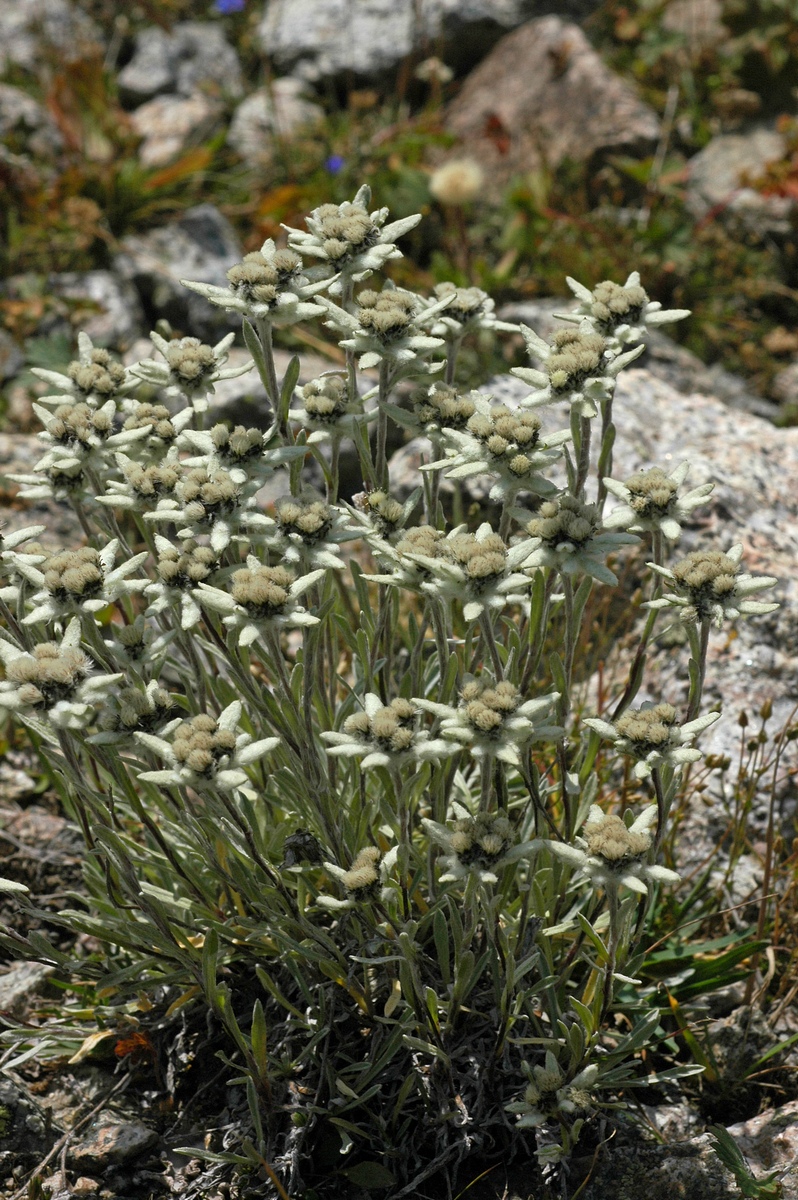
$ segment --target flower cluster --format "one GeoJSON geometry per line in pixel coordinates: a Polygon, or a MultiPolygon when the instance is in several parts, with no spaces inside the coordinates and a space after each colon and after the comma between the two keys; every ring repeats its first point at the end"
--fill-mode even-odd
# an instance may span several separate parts
{"type": "Polygon", "coordinates": [[[650,805],[628,826],[621,818],[613,814],[605,814],[598,805],[592,805],[582,829],[583,836],[575,838],[575,844],[554,841],[547,843],[551,851],[571,865],[581,870],[594,886],[616,890],[621,885],[642,894],[647,892],[647,884],[652,882],[675,883],[679,880],[678,874],[672,870],[646,862],[645,858],[653,844],[652,827],[657,822],[657,805],[650,805]]]}
{"type": "Polygon", "coordinates": [[[375,693],[366,693],[363,710],[346,718],[341,732],[327,731],[320,736],[328,743],[328,753],[332,755],[362,758],[361,767],[367,769],[378,766],[397,767],[408,762],[422,763],[428,761],[436,761],[454,752],[452,744],[442,739],[431,739],[428,731],[417,728],[418,704],[398,697],[386,706],[375,693]]]}
{"type": "Polygon", "coordinates": [[[529,556],[527,565],[555,568],[566,576],[581,572],[591,576],[601,583],[616,584],[618,579],[606,564],[606,556],[625,544],[633,544],[638,540],[633,534],[601,532],[599,511],[596,505],[586,503],[565,492],[556,499],[541,504],[538,514],[526,523],[526,533],[536,541],[536,548],[529,556]]]}
{"type": "Polygon", "coordinates": [[[703,484],[680,496],[678,490],[689,470],[689,464],[684,462],[668,474],[658,467],[638,471],[621,483],[612,479],[603,480],[608,491],[623,502],[613,509],[604,522],[606,529],[621,528],[636,533],[660,530],[668,540],[675,540],[681,535],[681,526],[689,517],[693,509],[702,504],[713,490],[714,483],[703,484]]]}
{"type": "Polygon", "coordinates": [[[652,770],[667,764],[675,768],[700,760],[701,752],[690,744],[698,735],[720,718],[720,712],[711,712],[679,726],[677,722],[677,712],[674,706],[667,703],[652,704],[648,702],[637,709],[626,712],[612,724],[597,718],[586,718],[585,724],[606,739],[611,740],[618,751],[636,759],[633,775],[640,780],[651,774],[652,770]]]}
{"type": "Polygon", "coordinates": [[[235,733],[241,721],[242,707],[240,702],[234,701],[216,717],[202,713],[186,721],[178,719],[166,725],[160,736],[145,732],[136,732],[134,736],[140,745],[168,764],[165,769],[139,773],[139,779],[165,786],[189,787],[199,792],[209,788],[232,792],[248,783],[249,778],[244,768],[260,760],[280,744],[280,738],[271,737],[254,741],[248,733],[235,733]],[[171,734],[175,734],[171,742],[165,739],[171,734]]]}
{"type": "Polygon", "coordinates": [[[521,747],[533,740],[555,740],[563,731],[545,720],[536,724],[539,719],[547,717],[558,696],[555,692],[536,699],[524,700],[518,687],[510,681],[488,682],[484,680],[471,679],[465,682],[460,693],[460,705],[456,708],[426,699],[414,700],[417,705],[441,718],[441,735],[470,748],[471,755],[476,758],[495,758],[512,766],[519,766],[521,747]]]}
{"type": "Polygon", "coordinates": [[[778,603],[752,600],[748,597],[776,585],[777,579],[769,576],[753,576],[739,571],[743,548],[739,543],[725,553],[713,550],[701,550],[692,552],[668,569],[653,563],[649,565],[669,582],[674,590],[657,599],[647,602],[647,607],[653,609],[674,608],[682,621],[691,623],[708,621],[720,628],[725,617],[733,619],[743,615],[768,614],[778,607],[778,603]]]}

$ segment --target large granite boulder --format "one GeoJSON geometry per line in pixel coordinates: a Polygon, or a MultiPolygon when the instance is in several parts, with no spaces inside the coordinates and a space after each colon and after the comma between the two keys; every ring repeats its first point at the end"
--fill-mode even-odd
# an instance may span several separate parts
{"type": "Polygon", "coordinates": [[[436,52],[458,71],[471,69],[503,34],[529,19],[551,11],[574,18],[582,17],[598,6],[593,0],[480,0],[379,0],[270,0],[260,27],[260,37],[264,50],[276,64],[314,80],[348,73],[373,78],[389,72],[412,52],[423,53],[433,39],[436,52]]]}
{"type": "Polygon", "coordinates": [[[161,93],[175,93],[182,96],[191,96],[199,90],[215,95],[240,96],[243,91],[241,66],[236,52],[226,39],[220,26],[207,22],[189,21],[176,24],[170,32],[157,27],[146,28],[136,36],[133,58],[119,72],[117,80],[122,98],[130,104],[141,103],[161,93]]]}
{"type": "Polygon", "coordinates": [[[302,81],[287,75],[252,93],[236,108],[228,131],[227,142],[249,166],[263,169],[271,164],[278,141],[292,137],[300,128],[319,124],[324,116],[323,109],[308,99],[302,81]]]}
{"type": "Polygon", "coordinates": [[[529,22],[504,37],[470,75],[445,114],[445,127],[467,147],[469,155],[482,167],[491,190],[496,190],[514,175],[543,167],[554,168],[567,159],[588,162],[609,152],[648,153],[659,136],[659,120],[629,84],[613,73],[591,46],[581,29],[557,16],[546,16],[529,22]]]}
{"type": "Polygon", "coordinates": [[[788,235],[792,228],[791,217],[795,211],[795,201],[791,196],[774,194],[766,195],[752,186],[764,173],[768,165],[786,158],[787,150],[785,139],[776,129],[761,125],[744,132],[721,134],[715,137],[689,161],[686,206],[698,220],[717,218],[732,222],[746,230],[763,236],[788,235]]]}
{"type": "Polygon", "coordinates": [[[45,55],[55,53],[61,61],[72,62],[97,54],[102,48],[102,36],[96,24],[75,5],[66,0],[11,0],[0,5],[0,74],[14,66],[35,72],[45,55]]]}
{"type": "Polygon", "coordinates": [[[227,287],[227,271],[242,258],[242,249],[232,226],[212,204],[203,204],[185,211],[177,221],[126,239],[114,265],[117,273],[135,286],[149,315],[169,320],[176,330],[215,342],[229,329],[240,329],[240,317],[214,306],[181,285],[181,278],[227,287]]]}

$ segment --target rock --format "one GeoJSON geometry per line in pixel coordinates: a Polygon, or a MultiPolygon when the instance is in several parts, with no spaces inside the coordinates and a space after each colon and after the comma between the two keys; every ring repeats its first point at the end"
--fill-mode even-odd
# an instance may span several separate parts
{"type": "Polygon", "coordinates": [[[128,1162],[153,1149],[159,1142],[157,1133],[140,1122],[122,1120],[106,1112],[90,1126],[88,1131],[68,1154],[69,1161],[76,1169],[91,1166],[111,1167],[128,1162]]]}
{"type": "Polygon", "coordinates": [[[798,361],[792,363],[777,374],[771,386],[771,393],[782,405],[798,405],[798,361]]]}
{"type": "Polygon", "coordinates": [[[5,1075],[0,1080],[0,1156],[4,1159],[9,1151],[13,1162],[17,1163],[31,1156],[35,1161],[49,1150],[55,1140],[55,1135],[42,1108],[27,1092],[5,1075]]]}
{"type": "Polygon", "coordinates": [[[227,138],[228,144],[251,166],[264,168],[272,161],[276,140],[290,138],[300,127],[318,124],[323,118],[323,110],[305,97],[305,89],[301,81],[290,76],[275,80],[272,84],[253,93],[238,106],[231,121],[227,138]]]}
{"type": "Polygon", "coordinates": [[[583,1195],[583,1200],[638,1200],[643,1195],[649,1200],[731,1200],[737,1193],[730,1173],[723,1166],[712,1148],[709,1135],[705,1134],[689,1141],[670,1145],[656,1145],[641,1142],[623,1144],[609,1143],[583,1195]]]}
{"type": "Polygon", "coordinates": [[[11,336],[5,331],[0,328],[0,381],[12,379],[21,368],[24,361],[24,356],[21,349],[11,336]]]}
{"type": "Polygon", "coordinates": [[[40,984],[53,974],[55,968],[38,963],[18,962],[12,964],[4,974],[0,975],[0,1012],[19,1017],[24,1015],[27,1000],[35,993],[40,984]]]}
{"type": "Polygon", "coordinates": [[[119,72],[117,80],[121,95],[126,102],[136,105],[161,93],[176,93],[187,98],[200,91],[217,96],[240,96],[243,91],[241,68],[236,51],[227,41],[221,27],[212,23],[188,21],[176,24],[170,33],[156,26],[145,29],[136,36],[133,58],[119,72]]]}
{"type": "Polygon", "coordinates": [[[566,158],[582,162],[613,151],[632,154],[649,152],[659,135],[659,123],[656,114],[640,100],[631,86],[608,69],[579,28],[554,15],[531,21],[503,38],[465,81],[461,91],[445,112],[445,128],[468,147],[468,152],[484,170],[492,191],[498,188],[513,175],[546,166],[553,169],[566,158]]]}
{"type": "Polygon", "coordinates": [[[124,349],[143,331],[145,323],[144,313],[135,288],[128,282],[109,271],[95,270],[81,273],[71,272],[50,276],[48,283],[52,291],[66,299],[86,301],[86,313],[72,314],[80,328],[88,334],[95,345],[124,349]]]}
{"type": "Polygon", "coordinates": [[[0,136],[10,149],[21,151],[39,157],[46,157],[59,151],[63,145],[61,134],[49,113],[29,95],[19,88],[0,82],[0,136]]]}
{"type": "Polygon", "coordinates": [[[160,95],[136,108],[130,115],[131,123],[135,132],[144,139],[138,151],[140,161],[144,167],[160,167],[176,158],[190,142],[199,142],[206,136],[219,112],[219,106],[200,92],[188,97],[170,94],[160,95]]]}
{"type": "Polygon", "coordinates": [[[688,164],[688,182],[685,202],[688,209],[697,220],[717,216],[737,223],[747,230],[760,235],[788,235],[791,229],[790,216],[796,205],[790,196],[764,195],[747,184],[761,176],[769,163],[783,159],[787,152],[783,136],[771,127],[759,126],[746,132],[721,134],[713,138],[688,164]]]}
{"type": "Polygon", "coordinates": [[[798,1101],[791,1101],[777,1109],[770,1109],[749,1120],[729,1127],[729,1132],[735,1139],[739,1148],[757,1175],[778,1170],[784,1198],[798,1194],[798,1101]]]}
{"type": "Polygon", "coordinates": [[[102,47],[102,37],[99,29],[82,11],[67,0],[16,0],[0,7],[0,73],[5,73],[11,65],[34,71],[46,50],[57,53],[61,61],[72,62],[98,54],[102,47]]]}
{"type": "Polygon", "coordinates": [[[598,5],[592,0],[568,0],[564,3],[542,0],[428,0],[420,5],[414,0],[359,0],[356,8],[341,0],[303,0],[301,6],[293,0],[271,0],[259,29],[262,46],[275,63],[312,81],[348,72],[372,78],[390,70],[415,51],[421,52],[434,38],[436,54],[462,72],[474,66],[505,32],[542,13],[554,11],[570,17],[584,16],[598,5]]]}
{"type": "Polygon", "coordinates": [[[114,261],[114,269],[120,277],[135,286],[149,314],[169,320],[175,329],[208,341],[216,341],[229,329],[240,329],[240,318],[210,304],[203,298],[182,287],[179,279],[199,281],[227,287],[227,270],[242,258],[242,250],[232,226],[212,204],[203,204],[185,211],[177,221],[126,239],[122,244],[122,252],[114,261]]]}
{"type": "Polygon", "coordinates": [[[723,8],[722,0],[670,0],[662,16],[662,28],[671,33],[677,33],[684,36],[686,45],[694,55],[704,49],[713,48],[730,37],[729,29],[722,22],[723,8]]]}

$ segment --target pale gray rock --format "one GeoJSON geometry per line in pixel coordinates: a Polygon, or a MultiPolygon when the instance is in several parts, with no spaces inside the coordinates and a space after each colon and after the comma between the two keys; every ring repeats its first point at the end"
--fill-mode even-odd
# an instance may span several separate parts
{"type": "Polygon", "coordinates": [[[0,1011],[7,1012],[17,1016],[22,1016],[28,1000],[36,991],[54,972],[54,967],[36,963],[18,962],[12,964],[0,977],[0,1011]]]}
{"type": "Polygon", "coordinates": [[[711,1146],[709,1135],[704,1134],[689,1141],[666,1145],[639,1142],[628,1144],[610,1142],[583,1195],[585,1200],[663,1200],[734,1200],[739,1194],[731,1175],[721,1163],[711,1146]]]}
{"type": "Polygon", "coordinates": [[[728,39],[730,35],[728,28],[722,23],[723,5],[721,0],[670,0],[662,16],[662,27],[669,32],[683,35],[688,48],[693,55],[700,50],[713,47],[728,39]]]}
{"type": "MultiPolygon", "coordinates": [[[[532,20],[504,37],[466,80],[460,92],[445,113],[445,126],[484,170],[488,190],[493,193],[513,175],[546,166],[553,169],[567,158],[582,163],[609,152],[632,154],[649,152],[659,136],[659,119],[628,84],[606,66],[579,27],[554,15],[532,20]]],[[[451,157],[462,157],[463,149],[456,149],[451,157]]]]}
{"type": "Polygon", "coordinates": [[[798,1100],[792,1100],[777,1109],[770,1109],[748,1120],[729,1127],[729,1131],[757,1176],[777,1171],[784,1197],[798,1196],[798,1100]]]}
{"type": "Polygon", "coordinates": [[[73,62],[97,53],[102,47],[102,36],[97,26],[76,6],[66,0],[14,0],[0,5],[0,73],[5,72],[11,65],[34,71],[46,52],[56,53],[61,61],[73,62]]]}
{"type": "Polygon", "coordinates": [[[163,166],[175,159],[192,143],[198,143],[209,133],[220,111],[219,105],[200,92],[187,97],[171,94],[160,95],[141,105],[129,115],[134,130],[143,140],[138,151],[139,159],[143,166],[152,168],[163,166]]]}
{"type": "Polygon", "coordinates": [[[777,374],[771,386],[771,391],[774,397],[783,405],[798,405],[798,360],[787,366],[777,374]]]}
{"type": "Polygon", "coordinates": [[[227,271],[242,258],[242,250],[232,226],[212,204],[203,204],[185,211],[177,221],[126,239],[113,265],[118,275],[135,286],[148,312],[157,318],[166,318],[175,329],[214,342],[229,329],[240,329],[240,318],[210,304],[203,298],[181,286],[180,279],[210,283],[223,287],[228,286],[227,271]]]}
{"type": "Polygon", "coordinates": [[[270,86],[259,89],[246,98],[236,109],[229,127],[227,142],[249,165],[260,168],[267,167],[273,159],[276,144],[279,140],[291,138],[300,128],[316,125],[323,119],[323,110],[307,98],[301,81],[291,76],[273,80],[270,86]]]}
{"type": "Polygon", "coordinates": [[[18,1162],[20,1156],[37,1155],[47,1151],[55,1140],[55,1133],[51,1130],[43,1109],[26,1091],[7,1075],[0,1079],[0,1108],[5,1109],[7,1114],[0,1131],[0,1168],[4,1165],[3,1160],[11,1151],[11,1157],[18,1162]]]}
{"type": "Polygon", "coordinates": [[[51,276],[48,283],[54,293],[69,300],[86,301],[86,311],[81,313],[80,328],[88,334],[96,345],[120,349],[126,348],[144,329],[144,314],[136,291],[131,284],[110,271],[95,270],[81,273],[69,272],[51,276]]]}
{"type": "Polygon", "coordinates": [[[7,84],[0,83],[0,137],[10,146],[16,144],[18,149],[37,157],[44,157],[58,152],[63,147],[63,139],[50,114],[36,101],[21,89],[7,84]]]}
{"type": "Polygon", "coordinates": [[[274,62],[311,80],[347,73],[373,77],[391,69],[414,51],[422,52],[434,38],[437,54],[458,70],[471,69],[503,33],[540,14],[554,11],[570,17],[583,16],[597,6],[592,0],[565,0],[564,4],[541,0],[270,0],[260,27],[261,44],[274,62]]]}
{"type": "Polygon", "coordinates": [[[188,21],[176,24],[170,33],[155,26],[145,29],[137,35],[132,59],[119,72],[117,82],[123,99],[130,103],[141,103],[163,92],[174,93],[187,97],[200,90],[218,96],[240,96],[243,91],[241,68],[237,53],[227,40],[221,27],[212,23],[188,21]]]}
{"type": "Polygon", "coordinates": [[[689,161],[686,205],[693,216],[700,220],[710,215],[737,223],[746,229],[759,234],[788,235],[791,229],[790,217],[796,205],[790,196],[764,195],[749,185],[763,174],[768,164],[784,158],[787,152],[784,137],[774,129],[759,125],[746,132],[721,134],[715,137],[689,161]]]}
{"type": "Polygon", "coordinates": [[[68,1153],[68,1160],[77,1168],[92,1166],[110,1167],[130,1162],[156,1146],[159,1140],[157,1133],[138,1121],[127,1121],[106,1112],[91,1125],[88,1132],[68,1153]]]}

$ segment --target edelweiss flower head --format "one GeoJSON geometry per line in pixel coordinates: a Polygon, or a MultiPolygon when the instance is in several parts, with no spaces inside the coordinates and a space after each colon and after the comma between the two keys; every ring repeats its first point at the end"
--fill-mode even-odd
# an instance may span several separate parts
{"type": "Polygon", "coordinates": [[[278,250],[273,240],[268,238],[259,251],[246,254],[243,261],[226,272],[230,286],[226,289],[214,285],[181,280],[182,285],[201,295],[211,303],[227,310],[237,312],[255,321],[263,320],[276,327],[282,327],[323,314],[323,309],[309,300],[326,282],[311,284],[303,272],[302,260],[291,250],[278,250]]]}
{"type": "Polygon", "coordinates": [[[253,741],[249,734],[236,732],[240,722],[242,707],[239,701],[234,701],[217,718],[207,714],[200,714],[188,720],[177,720],[167,725],[160,737],[144,732],[135,733],[136,740],[168,764],[167,769],[140,773],[139,779],[165,786],[184,786],[200,792],[209,789],[232,791],[248,783],[249,778],[244,769],[269,753],[279,744],[280,738],[274,737],[253,741]],[[175,734],[171,743],[165,739],[169,734],[175,734]]]}
{"type": "Polygon", "coordinates": [[[201,620],[201,611],[194,596],[194,590],[209,579],[217,568],[219,555],[211,546],[202,545],[193,540],[187,540],[178,548],[167,539],[155,534],[155,543],[158,556],[155,566],[156,580],[145,587],[145,595],[152,597],[146,614],[156,614],[173,611],[178,606],[181,610],[181,628],[187,630],[201,620]]]}
{"type": "Polygon", "coordinates": [[[699,761],[702,752],[689,746],[696,736],[719,719],[720,713],[712,712],[680,726],[676,720],[676,709],[668,703],[646,703],[637,709],[626,712],[613,724],[596,718],[587,718],[584,723],[605,738],[612,741],[618,750],[635,758],[634,776],[640,780],[651,774],[652,770],[668,764],[679,770],[684,763],[699,761]]]}
{"type": "Polygon", "coordinates": [[[554,485],[538,473],[541,468],[550,466],[560,455],[559,446],[571,435],[565,430],[541,439],[539,418],[532,412],[500,406],[490,407],[484,398],[475,396],[473,413],[466,422],[464,429],[449,428],[443,429],[443,440],[447,447],[448,457],[424,466],[424,470],[447,468],[446,478],[463,478],[478,474],[498,476],[490,491],[490,498],[494,501],[512,499],[520,490],[547,496],[555,492],[554,485]]]}
{"type": "Polygon", "coordinates": [[[373,530],[378,540],[389,540],[400,533],[415,506],[417,495],[413,493],[412,504],[407,503],[403,504],[391,497],[389,493],[383,489],[372,489],[353,495],[353,508],[365,517],[369,528],[373,530]]]}
{"type": "Polygon", "coordinates": [[[419,324],[425,325],[425,309],[443,299],[449,299],[442,315],[434,317],[430,330],[435,336],[458,340],[467,333],[477,330],[484,330],[508,332],[519,332],[519,326],[500,321],[495,317],[495,303],[487,293],[476,287],[458,287],[449,281],[434,286],[435,301],[420,300],[419,324]]]}
{"type": "Polygon", "coordinates": [[[108,704],[100,719],[102,732],[91,736],[88,740],[96,744],[117,744],[125,742],[136,732],[153,732],[173,718],[177,709],[173,696],[153,679],[146,687],[128,686],[109,698],[108,704]]]}
{"type": "Polygon", "coordinates": [[[488,523],[483,523],[475,534],[467,531],[465,526],[458,526],[445,536],[431,526],[420,526],[408,531],[394,548],[383,542],[379,550],[380,556],[396,568],[392,574],[371,576],[375,581],[424,592],[447,603],[455,599],[462,603],[466,621],[474,621],[489,608],[502,608],[508,604],[520,602],[532,579],[522,572],[534,547],[529,541],[517,543],[509,548],[488,523]]]}
{"type": "Polygon", "coordinates": [[[149,523],[166,522],[186,525],[178,531],[178,536],[191,539],[208,534],[212,549],[220,554],[227,547],[242,527],[266,525],[268,520],[256,509],[255,493],[259,484],[253,480],[246,484],[240,483],[240,477],[222,468],[207,466],[189,468],[187,463],[182,463],[180,477],[173,490],[173,496],[160,499],[155,508],[145,512],[144,519],[149,523]]]}
{"type": "Polygon", "coordinates": [[[384,857],[377,846],[368,846],[359,852],[348,868],[343,868],[334,863],[325,861],[323,865],[328,874],[340,882],[347,891],[347,900],[342,900],[329,896],[321,896],[318,900],[319,905],[326,908],[339,910],[353,908],[357,904],[376,899],[379,892],[379,886],[393,866],[396,859],[396,848],[392,849],[384,857]]]}
{"type": "Polygon", "coordinates": [[[518,1126],[522,1128],[536,1128],[546,1123],[570,1118],[580,1113],[586,1113],[590,1110],[592,1099],[590,1090],[599,1073],[598,1065],[592,1064],[581,1071],[569,1081],[551,1051],[546,1051],[545,1065],[524,1066],[529,1082],[525,1090],[523,1101],[513,1103],[507,1106],[509,1111],[519,1114],[518,1126]]]}
{"type": "Polygon", "coordinates": [[[0,637],[0,658],[4,662],[6,678],[0,685],[0,707],[22,712],[29,711],[45,713],[50,723],[58,728],[76,730],[84,728],[91,718],[95,707],[102,704],[109,689],[124,677],[120,674],[91,675],[95,662],[80,649],[80,619],[75,617],[69,623],[60,642],[38,643],[29,654],[5,639],[0,637]]]}
{"type": "Polygon", "coordinates": [[[513,367],[510,372],[537,389],[523,402],[526,407],[535,407],[563,400],[570,403],[573,411],[584,417],[591,418],[597,414],[599,404],[612,396],[618,372],[642,353],[644,347],[640,345],[623,354],[617,354],[589,321],[583,319],[577,328],[556,331],[551,346],[526,326],[520,326],[531,358],[542,360],[543,370],[513,367]]]}
{"type": "Polygon", "coordinates": [[[687,623],[709,621],[720,628],[724,618],[734,619],[742,615],[768,614],[778,608],[778,603],[750,600],[749,596],[773,586],[778,582],[776,578],[738,573],[743,545],[737,544],[727,552],[704,550],[694,551],[668,569],[652,563],[647,564],[671,583],[674,591],[647,603],[645,607],[655,609],[672,607],[677,609],[681,619],[687,623]]]}
{"type": "Polygon", "coordinates": [[[310,445],[327,440],[339,440],[344,436],[354,437],[356,424],[365,425],[377,417],[376,409],[368,413],[364,412],[360,399],[350,406],[347,397],[347,387],[345,377],[339,373],[328,372],[304,386],[301,391],[303,404],[301,408],[289,410],[290,420],[296,421],[311,432],[307,440],[310,445]]]}
{"type": "Polygon", "coordinates": [[[640,342],[648,329],[683,319],[690,314],[690,310],[663,310],[660,302],[652,302],[641,285],[639,273],[634,271],[622,286],[610,281],[602,281],[592,291],[568,276],[567,283],[580,302],[575,312],[556,314],[563,319],[573,321],[586,319],[618,348],[624,345],[640,342]]]}
{"type": "Polygon", "coordinates": [[[345,719],[341,732],[329,731],[321,733],[322,738],[329,743],[328,753],[332,755],[362,758],[361,768],[366,769],[379,766],[397,767],[404,763],[434,761],[453,753],[456,747],[440,739],[431,740],[428,732],[417,728],[418,707],[415,703],[399,697],[386,706],[376,693],[367,693],[364,699],[364,710],[345,719]]]}
{"type": "Polygon", "coordinates": [[[474,817],[461,805],[454,803],[452,807],[455,818],[451,825],[442,825],[429,819],[422,819],[422,825],[430,837],[447,852],[441,859],[445,869],[440,882],[450,882],[463,879],[474,872],[483,884],[498,883],[498,872],[506,866],[528,856],[537,846],[536,842],[517,843],[512,825],[504,813],[479,813],[474,817]]]}
{"type": "MultiPolygon", "coordinates": [[[[418,321],[419,301],[414,294],[387,283],[380,292],[365,288],[356,298],[359,307],[356,314],[350,314],[326,298],[321,298],[329,314],[328,326],[351,335],[339,341],[340,346],[359,355],[358,364],[361,369],[373,368],[384,361],[392,367],[392,381],[406,376],[442,369],[443,363],[429,364],[425,361],[429,354],[443,345],[443,339],[424,334],[418,321]]],[[[443,309],[449,302],[448,296],[425,310],[427,318],[443,309]]]]}
{"type": "Polygon", "coordinates": [[[165,405],[127,400],[124,406],[128,414],[123,424],[123,431],[146,430],[146,435],[141,444],[143,448],[159,457],[168,451],[174,443],[178,435],[194,417],[194,408],[188,407],[173,415],[165,405]]]}
{"type": "Polygon", "coordinates": [[[440,731],[442,736],[469,747],[474,758],[495,757],[515,767],[521,765],[520,748],[532,740],[554,740],[562,734],[560,727],[545,723],[545,719],[558,697],[557,693],[534,699],[523,701],[519,690],[512,682],[468,679],[461,688],[460,705],[456,708],[419,698],[413,702],[442,719],[440,731]],[[543,724],[535,724],[537,718],[544,718],[543,724]]]}
{"type": "Polygon", "coordinates": [[[394,241],[415,227],[422,218],[418,213],[386,225],[389,210],[384,208],[368,213],[372,190],[366,184],[360,188],[353,201],[341,205],[325,204],[313,210],[305,220],[307,232],[286,227],[290,246],[301,254],[321,260],[337,275],[328,288],[332,294],[340,294],[344,283],[361,282],[374,271],[382,269],[387,261],[402,257],[394,241]]]}
{"type": "Polygon", "coordinates": [[[226,368],[230,347],[235,337],[234,333],[230,333],[214,346],[204,344],[196,337],[186,337],[169,341],[154,332],[149,335],[153,343],[164,359],[164,363],[151,359],[142,360],[130,368],[132,372],[151,386],[165,389],[168,394],[179,394],[192,401],[195,411],[200,412],[207,410],[207,397],[215,392],[214,385],[217,381],[238,377],[251,370],[254,363],[250,362],[238,367],[226,368]]]}
{"type": "Polygon", "coordinates": [[[45,558],[41,565],[31,571],[31,577],[36,577],[41,590],[32,596],[33,610],[24,618],[24,624],[58,620],[81,611],[88,614],[96,613],[122,596],[141,590],[148,583],[146,579],[126,579],[147,557],[146,551],[133,556],[114,569],[113,565],[119,546],[118,539],[114,539],[100,551],[87,547],[72,551],[62,551],[45,558]]]}
{"type": "Polygon", "coordinates": [[[230,592],[200,582],[193,596],[200,605],[222,613],[224,624],[237,631],[239,644],[244,646],[251,645],[263,632],[318,624],[319,619],[306,611],[298,602],[298,598],[325,575],[324,567],[296,579],[294,572],[280,565],[266,566],[253,555],[248,555],[246,567],[232,572],[230,592]]]}
{"type": "Polygon", "coordinates": [[[599,511],[596,505],[583,502],[565,492],[558,499],[541,503],[538,514],[527,522],[525,528],[530,537],[540,541],[529,557],[527,565],[555,568],[565,575],[583,572],[603,583],[616,584],[618,579],[606,564],[606,556],[624,544],[631,544],[638,540],[634,535],[622,533],[606,533],[601,531],[599,511]]]}
{"type": "Polygon", "coordinates": [[[584,836],[575,838],[575,845],[551,841],[546,843],[553,853],[583,871],[593,885],[608,890],[623,885],[641,894],[647,893],[647,882],[676,883],[679,879],[678,874],[666,868],[644,862],[643,857],[651,848],[653,841],[651,829],[657,820],[657,805],[651,805],[629,826],[618,816],[604,813],[598,805],[592,805],[583,828],[584,836]]]}
{"type": "Polygon", "coordinates": [[[289,496],[282,497],[275,502],[275,518],[264,518],[264,542],[270,549],[274,549],[288,564],[295,564],[303,571],[320,568],[343,569],[346,562],[335,553],[341,543],[359,536],[358,532],[350,527],[343,512],[334,506],[329,505],[311,491],[298,497],[289,496]]]}
{"type": "Polygon", "coordinates": [[[177,457],[177,452],[173,449],[155,465],[144,465],[120,452],[115,457],[123,478],[107,480],[105,495],[95,497],[97,503],[116,509],[143,512],[148,512],[162,497],[174,498],[177,485],[180,480],[183,469],[177,457]]]}
{"type": "Polygon", "coordinates": [[[605,528],[622,528],[637,533],[660,530],[670,541],[680,537],[681,523],[688,519],[693,509],[703,503],[714,487],[713,482],[701,485],[680,497],[677,490],[689,471],[689,464],[685,462],[668,474],[658,466],[636,472],[622,483],[608,478],[603,479],[607,490],[624,502],[615,507],[605,519],[605,528]]]}
{"type": "Polygon", "coordinates": [[[54,395],[42,397],[40,402],[45,404],[60,403],[67,397],[74,396],[92,408],[104,403],[109,399],[121,396],[138,386],[138,381],[127,372],[124,367],[113,359],[107,350],[95,347],[87,334],[81,332],[78,336],[78,359],[70,363],[65,374],[41,368],[32,368],[32,372],[58,390],[54,395]]]}

